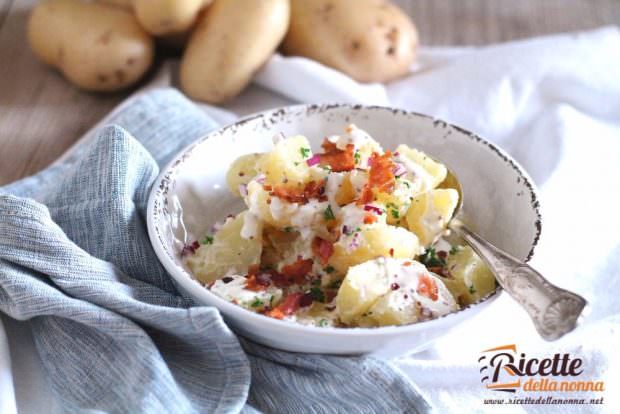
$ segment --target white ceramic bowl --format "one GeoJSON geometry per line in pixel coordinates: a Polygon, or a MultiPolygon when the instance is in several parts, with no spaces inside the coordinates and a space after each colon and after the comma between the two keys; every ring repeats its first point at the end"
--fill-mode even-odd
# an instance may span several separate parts
{"type": "Polygon", "coordinates": [[[472,133],[427,116],[388,108],[341,105],[301,105],[266,112],[251,116],[209,134],[185,149],[162,171],[151,192],[148,207],[147,221],[150,238],[157,255],[178,286],[198,303],[217,307],[231,327],[244,336],[275,348],[299,352],[339,354],[357,354],[373,352],[390,355],[419,350],[489,305],[501,293],[499,288],[477,303],[438,319],[405,326],[373,328],[328,328],[310,327],[266,317],[246,310],[216,296],[196,282],[178,255],[183,242],[195,240],[204,235],[215,222],[224,218],[229,213],[242,211],[243,201],[229,193],[225,181],[226,170],[236,158],[242,154],[270,150],[273,135],[281,132],[287,136],[300,134],[306,136],[316,151],[326,135],[342,132],[345,126],[352,123],[365,130],[388,150],[402,143],[409,144],[444,162],[460,179],[464,192],[464,207],[468,224],[491,242],[520,259],[530,260],[539,235],[541,226],[537,199],[532,181],[519,165],[503,151],[472,133]]]}

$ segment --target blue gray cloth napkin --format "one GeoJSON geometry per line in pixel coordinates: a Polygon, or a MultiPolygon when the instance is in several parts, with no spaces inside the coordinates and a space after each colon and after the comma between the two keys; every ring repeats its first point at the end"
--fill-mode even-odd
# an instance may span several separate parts
{"type": "Polygon", "coordinates": [[[371,413],[424,412],[431,410],[409,379],[388,362],[368,357],[343,357],[288,353],[261,346],[238,336],[229,329],[216,308],[198,306],[179,294],[151,248],[145,223],[145,213],[149,191],[162,165],[186,145],[218,126],[174,89],[160,89],[141,95],[112,115],[109,123],[88,139],[82,140],[68,158],[36,175],[0,188],[0,311],[29,325],[49,383],[66,412],[171,413],[218,412],[315,413],[371,413]]]}

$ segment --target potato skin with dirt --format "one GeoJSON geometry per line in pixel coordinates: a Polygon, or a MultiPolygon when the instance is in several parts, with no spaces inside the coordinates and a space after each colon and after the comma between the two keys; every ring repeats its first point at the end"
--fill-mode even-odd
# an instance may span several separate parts
{"type": "Polygon", "coordinates": [[[418,36],[416,28],[407,15],[394,5],[385,0],[291,0],[291,24],[282,47],[284,54],[303,56],[320,62],[343,72],[360,82],[384,82],[396,79],[406,74],[416,55],[418,43],[418,36]]]}
{"type": "Polygon", "coordinates": [[[212,103],[221,103],[238,95],[250,82],[255,72],[263,65],[276,49],[287,31],[290,13],[290,0],[215,0],[200,20],[191,36],[182,60],[180,70],[180,82],[182,90],[190,97],[212,103]]]}
{"type": "Polygon", "coordinates": [[[151,65],[154,53],[154,41],[140,26],[131,12],[124,8],[98,3],[75,0],[42,0],[33,10],[28,23],[28,39],[34,54],[44,62],[60,70],[67,79],[81,88],[91,91],[113,91],[125,88],[135,83],[141,78],[151,65]]]}
{"type": "Polygon", "coordinates": [[[170,34],[181,33],[189,29],[195,22],[200,11],[209,4],[212,0],[133,0],[133,8],[137,18],[144,29],[150,33],[158,36],[170,34]]]}

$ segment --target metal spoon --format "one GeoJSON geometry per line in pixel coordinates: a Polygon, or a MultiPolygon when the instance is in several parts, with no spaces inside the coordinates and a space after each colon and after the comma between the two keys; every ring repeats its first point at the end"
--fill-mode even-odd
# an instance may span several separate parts
{"type": "Polygon", "coordinates": [[[459,182],[455,174],[449,171],[446,180],[442,183],[442,187],[456,189],[459,194],[459,200],[454,216],[447,227],[462,238],[480,257],[490,269],[503,289],[526,310],[542,338],[549,341],[556,340],[575,329],[579,318],[587,303],[584,298],[574,293],[556,286],[551,283],[532,267],[498,248],[465,226],[462,220],[462,207],[463,193],[459,182]]]}

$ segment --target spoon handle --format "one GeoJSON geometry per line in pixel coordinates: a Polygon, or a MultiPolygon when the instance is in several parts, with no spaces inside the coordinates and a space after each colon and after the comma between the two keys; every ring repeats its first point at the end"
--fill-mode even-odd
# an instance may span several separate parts
{"type": "Polygon", "coordinates": [[[448,227],[462,237],[483,260],[494,274],[500,285],[527,311],[540,335],[546,340],[551,341],[556,340],[575,329],[579,317],[588,302],[583,297],[554,285],[544,278],[541,274],[525,263],[520,261],[496,247],[469,229],[459,219],[453,219],[448,227]]]}

